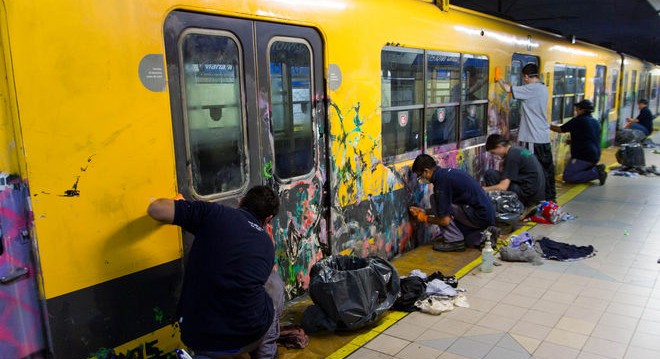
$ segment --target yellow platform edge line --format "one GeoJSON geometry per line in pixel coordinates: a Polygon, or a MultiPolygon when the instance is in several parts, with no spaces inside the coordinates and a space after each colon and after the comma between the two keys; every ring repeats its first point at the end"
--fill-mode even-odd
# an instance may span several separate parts
{"type": "Polygon", "coordinates": [[[338,350],[328,356],[329,359],[342,359],[349,355],[363,346],[368,342],[388,328],[409,314],[408,312],[394,311],[389,311],[384,317],[379,325],[369,331],[358,336],[338,350]]]}
{"type": "MultiPolygon", "coordinates": [[[[343,359],[363,346],[379,334],[409,314],[409,313],[397,311],[390,311],[384,318],[382,323],[368,332],[360,335],[344,346],[331,354],[325,358],[332,359],[343,359]]],[[[588,184],[577,184],[557,198],[557,203],[563,206],[591,185],[588,184]]],[[[455,277],[460,279],[467,274],[481,263],[481,256],[480,256],[455,273],[455,277]]],[[[518,235],[534,227],[537,223],[529,222],[517,230],[512,232],[510,236],[518,235]]],[[[616,165],[616,163],[607,166],[608,169],[616,165]]]]}

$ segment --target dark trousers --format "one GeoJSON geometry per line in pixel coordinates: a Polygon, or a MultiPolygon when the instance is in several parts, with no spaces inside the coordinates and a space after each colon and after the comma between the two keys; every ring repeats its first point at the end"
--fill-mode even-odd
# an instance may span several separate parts
{"type": "Polygon", "coordinates": [[[523,142],[523,146],[532,152],[536,157],[540,163],[543,169],[545,177],[545,200],[556,202],[555,175],[555,169],[552,155],[551,144],[549,143],[529,143],[523,142]]]}
{"type": "Polygon", "coordinates": [[[563,180],[568,183],[584,183],[589,182],[593,180],[599,179],[599,174],[597,169],[596,164],[589,162],[577,159],[571,159],[566,165],[563,174],[563,180]]]}
{"type": "Polygon", "coordinates": [[[196,353],[194,359],[228,359],[233,358],[243,353],[249,353],[251,359],[271,359],[277,357],[277,346],[276,342],[279,337],[279,321],[283,310],[285,297],[284,296],[284,283],[277,272],[272,271],[264,287],[272,299],[274,308],[274,316],[271,325],[265,335],[260,339],[239,349],[227,352],[206,352],[196,353]]]}

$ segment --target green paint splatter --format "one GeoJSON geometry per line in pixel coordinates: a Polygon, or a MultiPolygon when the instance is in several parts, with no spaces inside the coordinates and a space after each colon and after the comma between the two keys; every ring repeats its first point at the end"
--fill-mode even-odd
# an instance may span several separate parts
{"type": "Polygon", "coordinates": [[[272,176],[273,165],[272,161],[267,161],[269,162],[266,162],[263,168],[263,174],[265,178],[270,179],[274,176],[272,176]]]}
{"type": "Polygon", "coordinates": [[[160,324],[162,324],[164,313],[159,307],[155,307],[154,309],[153,307],[154,316],[155,320],[160,324]]]}

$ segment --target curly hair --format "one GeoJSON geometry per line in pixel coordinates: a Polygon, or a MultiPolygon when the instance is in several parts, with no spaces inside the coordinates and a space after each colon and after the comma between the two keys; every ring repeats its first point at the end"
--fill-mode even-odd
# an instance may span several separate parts
{"type": "Polygon", "coordinates": [[[240,207],[247,209],[255,215],[257,219],[263,222],[267,217],[272,215],[275,216],[279,210],[279,199],[276,193],[269,187],[260,185],[251,188],[242,199],[240,203],[240,207]]]}

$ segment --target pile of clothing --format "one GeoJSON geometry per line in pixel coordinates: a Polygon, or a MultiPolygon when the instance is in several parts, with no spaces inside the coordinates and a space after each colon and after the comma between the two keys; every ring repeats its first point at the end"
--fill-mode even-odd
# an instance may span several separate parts
{"type": "Polygon", "coordinates": [[[594,256],[597,252],[592,245],[586,246],[579,246],[555,241],[546,237],[536,240],[526,231],[519,235],[511,237],[507,246],[500,248],[500,257],[503,261],[518,262],[529,262],[535,265],[542,265],[541,258],[561,261],[576,261],[594,256]]]}
{"type": "Polygon", "coordinates": [[[416,311],[437,315],[452,310],[456,307],[470,307],[464,294],[465,290],[458,287],[458,282],[455,276],[445,276],[439,271],[427,276],[426,273],[419,270],[412,270],[410,275],[401,279],[401,292],[392,309],[396,310],[409,312],[416,311]]]}

